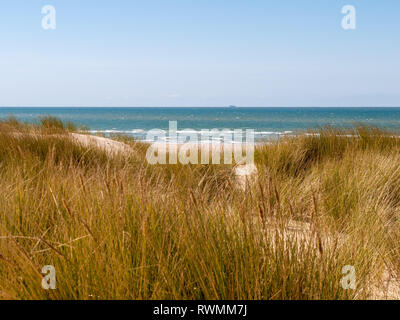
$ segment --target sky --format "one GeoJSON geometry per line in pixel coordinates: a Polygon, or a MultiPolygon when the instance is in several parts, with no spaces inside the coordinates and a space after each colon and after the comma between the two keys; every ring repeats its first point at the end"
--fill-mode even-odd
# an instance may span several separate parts
{"type": "Polygon", "coordinates": [[[396,0],[193,0],[45,0],[1,0],[0,5],[0,106],[229,106],[400,106],[400,1],[396,0]],[[353,5],[356,10],[356,30],[342,29],[342,8],[346,5],[353,5]],[[42,8],[51,4],[56,10],[56,30],[42,29],[42,8]]]}

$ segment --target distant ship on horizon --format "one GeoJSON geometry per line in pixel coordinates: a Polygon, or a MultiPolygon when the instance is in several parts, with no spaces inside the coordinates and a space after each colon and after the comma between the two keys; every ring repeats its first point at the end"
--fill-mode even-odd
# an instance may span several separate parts
{"type": "Polygon", "coordinates": [[[233,105],[229,105],[229,107],[227,107],[232,109],[234,108],[237,108],[237,106],[233,105]]]}

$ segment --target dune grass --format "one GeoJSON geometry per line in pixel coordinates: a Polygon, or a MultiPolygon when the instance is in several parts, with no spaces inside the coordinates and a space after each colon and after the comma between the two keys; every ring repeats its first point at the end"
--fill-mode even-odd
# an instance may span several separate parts
{"type": "Polygon", "coordinates": [[[361,127],[350,130],[324,128],[313,134],[284,138],[279,143],[257,147],[256,154],[258,181],[244,191],[238,188],[231,165],[148,165],[145,159],[145,145],[128,138],[123,139],[134,151],[131,156],[121,155],[109,156],[103,151],[79,146],[68,138],[68,132],[77,128],[49,117],[36,125],[26,125],[12,119],[0,123],[0,299],[362,299],[380,297],[384,294],[383,275],[388,272],[393,278],[399,274],[400,242],[399,216],[400,212],[400,142],[392,133],[374,128],[361,127]],[[57,273],[57,290],[43,290],[41,269],[44,265],[53,265],[57,273]],[[356,290],[344,290],[341,284],[342,268],[348,264],[356,269],[356,290]]]}

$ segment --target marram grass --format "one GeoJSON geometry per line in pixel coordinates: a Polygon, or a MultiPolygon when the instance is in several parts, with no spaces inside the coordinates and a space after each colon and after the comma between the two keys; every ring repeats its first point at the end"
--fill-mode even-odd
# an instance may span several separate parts
{"type": "Polygon", "coordinates": [[[400,156],[400,142],[392,133],[372,128],[361,127],[347,131],[329,128],[321,129],[315,134],[283,139],[280,143],[259,147],[256,152],[258,180],[245,191],[237,188],[232,166],[177,165],[149,166],[145,160],[145,145],[123,138],[134,150],[132,156],[119,155],[112,157],[99,150],[85,148],[74,143],[67,136],[69,130],[76,130],[73,125],[64,126],[58,119],[46,118],[37,125],[26,125],[12,119],[0,123],[0,299],[360,299],[385,297],[384,274],[396,278],[400,271],[400,156]],[[56,270],[56,290],[43,290],[41,268],[52,264],[56,270]],[[355,266],[357,288],[348,290],[342,288],[342,268],[347,265],[355,266]]]}

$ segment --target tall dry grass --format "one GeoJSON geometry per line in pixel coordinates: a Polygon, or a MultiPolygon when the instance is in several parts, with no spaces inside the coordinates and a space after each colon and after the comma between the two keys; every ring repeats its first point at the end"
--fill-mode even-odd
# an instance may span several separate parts
{"type": "Polygon", "coordinates": [[[125,138],[134,151],[131,156],[122,155],[110,156],[100,150],[81,147],[68,138],[68,132],[75,129],[54,119],[44,119],[40,125],[27,125],[12,119],[0,123],[0,298],[5,299],[361,299],[383,295],[382,275],[387,272],[396,277],[399,270],[400,143],[390,132],[362,127],[349,131],[325,128],[315,134],[283,139],[280,143],[258,147],[256,154],[259,180],[244,191],[237,187],[232,166],[181,165],[149,166],[145,160],[145,145],[125,138]],[[41,267],[53,264],[57,273],[57,289],[46,291],[41,286],[41,267]],[[347,264],[356,268],[357,286],[355,290],[344,290],[341,285],[342,269],[347,264]]]}

